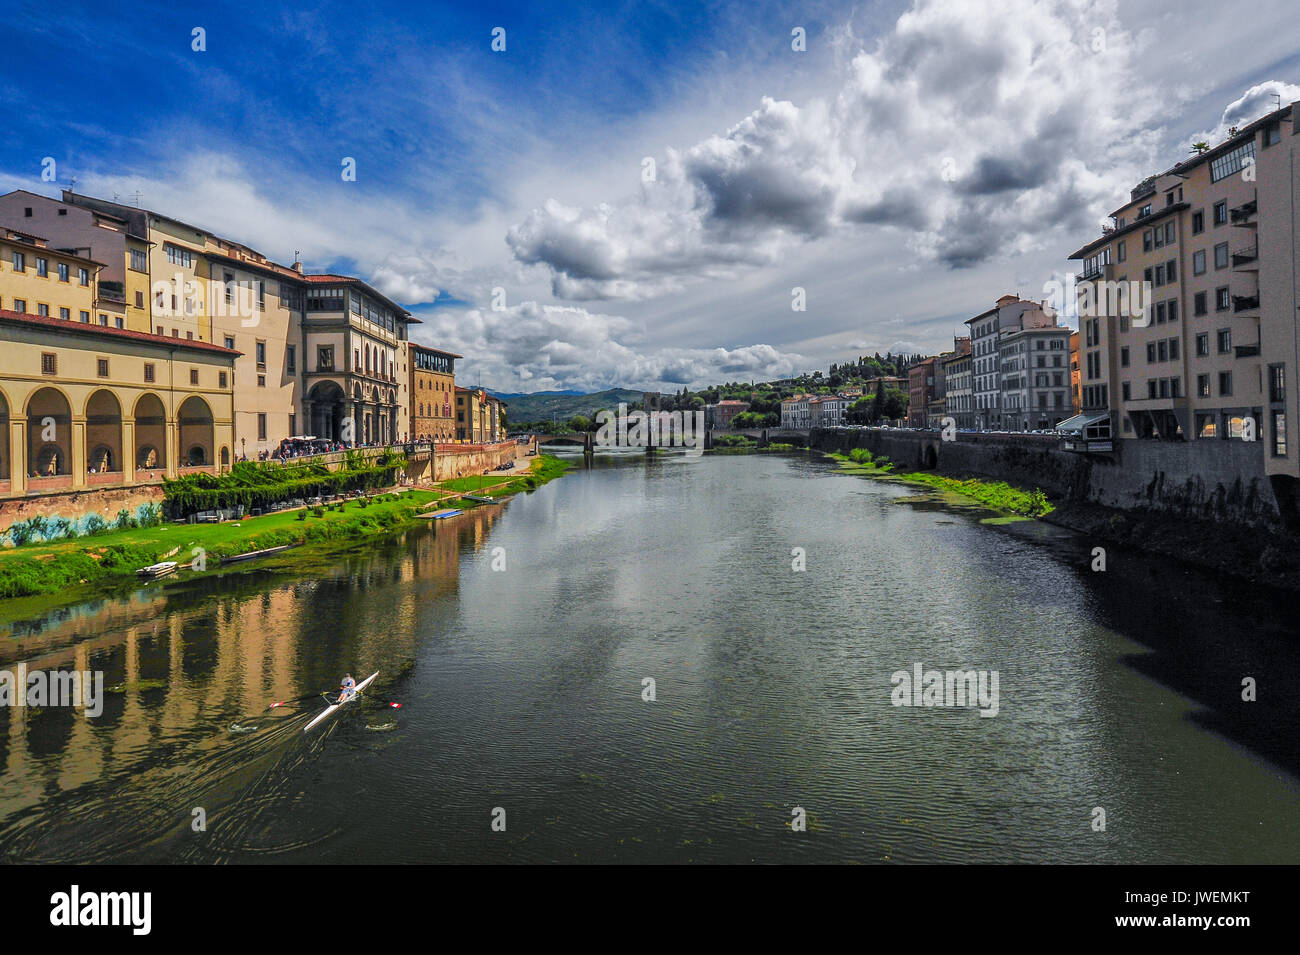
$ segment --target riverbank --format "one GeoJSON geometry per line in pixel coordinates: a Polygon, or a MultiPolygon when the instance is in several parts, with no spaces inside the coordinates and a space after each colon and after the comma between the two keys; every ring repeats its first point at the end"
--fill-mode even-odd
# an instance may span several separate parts
{"type": "Polygon", "coordinates": [[[839,470],[848,473],[864,474],[956,494],[968,498],[988,507],[1008,514],[1028,518],[1042,519],[1054,511],[1054,506],[1041,489],[1025,490],[1000,481],[992,481],[976,478],[956,478],[925,471],[902,471],[887,457],[876,457],[869,451],[858,448],[845,455],[831,452],[825,455],[839,462],[839,470]]]}
{"type": "MultiPolygon", "coordinates": [[[[475,503],[460,499],[479,478],[463,478],[427,488],[385,490],[360,498],[216,524],[160,524],[153,527],[112,530],[86,537],[7,549],[0,553],[0,599],[58,596],[57,604],[93,596],[98,588],[134,578],[137,569],[164,560],[174,560],[191,574],[214,573],[221,569],[221,559],[273,547],[361,542],[372,537],[394,533],[423,522],[418,515],[440,506],[474,507],[475,503]]],[[[538,456],[526,472],[493,484],[490,477],[482,479],[492,488],[484,495],[497,497],[529,491],[563,474],[570,465],[549,456],[538,456]]]]}
{"type": "Polygon", "coordinates": [[[1115,545],[1160,557],[1164,557],[1235,579],[1290,591],[1300,591],[1300,555],[1291,536],[1249,525],[1195,519],[1151,509],[1121,510],[1100,505],[1052,502],[1040,488],[1028,491],[984,478],[948,476],[929,471],[901,471],[886,457],[876,457],[864,449],[855,449],[848,455],[831,452],[821,452],[839,463],[839,471],[858,473],[951,492],[1021,519],[1036,519],[1077,533],[1093,546],[1115,545]]]}

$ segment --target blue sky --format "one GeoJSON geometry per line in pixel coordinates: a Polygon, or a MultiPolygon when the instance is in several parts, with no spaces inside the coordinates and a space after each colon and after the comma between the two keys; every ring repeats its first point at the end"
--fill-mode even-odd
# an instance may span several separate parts
{"type": "Polygon", "coordinates": [[[724,379],[773,377],[884,349],[940,350],[965,319],[1010,290],[1036,299],[1134,181],[1181,158],[1185,142],[1221,133],[1229,103],[1244,117],[1276,88],[1297,99],[1298,51],[1273,24],[1287,21],[1287,5],[1263,0],[1244,18],[1221,4],[1098,0],[912,1],[878,4],[341,4],[251,8],[233,4],[138,4],[129,17],[93,4],[20,4],[3,29],[23,55],[0,61],[8,128],[0,143],[0,187],[53,193],[76,177],[78,191],[126,199],[228,235],[287,263],[299,249],[308,268],[353,270],[425,318],[416,337],[465,354],[464,371],[503,391],[696,385],[724,379]],[[56,158],[59,184],[40,182],[41,160],[56,158]],[[793,287],[805,289],[808,311],[790,311],[793,287]],[[339,177],[344,156],[356,160],[356,182],[339,177]],[[192,28],[206,29],[206,51],[191,50],[192,28]],[[490,49],[494,27],[506,29],[506,51],[490,49]],[[791,49],[792,28],[805,31],[806,51],[791,49]]]}

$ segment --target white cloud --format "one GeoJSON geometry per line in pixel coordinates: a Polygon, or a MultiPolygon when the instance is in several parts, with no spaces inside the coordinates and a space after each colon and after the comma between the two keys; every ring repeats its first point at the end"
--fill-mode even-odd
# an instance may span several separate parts
{"type": "Polygon", "coordinates": [[[873,48],[852,56],[833,97],[797,104],[765,96],[757,109],[734,126],[685,149],[669,149],[655,180],[638,195],[577,208],[549,201],[532,210],[507,236],[519,262],[548,268],[555,296],[577,299],[650,297],[678,290],[691,278],[725,278],[745,267],[776,264],[791,246],[865,227],[893,227],[929,262],[957,268],[1042,247],[1045,240],[1094,222],[1109,202],[1136,178],[1154,155],[1155,131],[1141,132],[1152,116],[1142,104],[1153,101],[1132,80],[1130,40],[1117,21],[1112,0],[1007,0],[985,5],[919,0],[873,48]]]}

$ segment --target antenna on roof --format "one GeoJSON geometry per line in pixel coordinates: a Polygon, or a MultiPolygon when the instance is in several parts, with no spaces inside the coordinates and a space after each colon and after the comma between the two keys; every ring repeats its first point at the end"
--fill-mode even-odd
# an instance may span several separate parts
{"type": "Polygon", "coordinates": [[[1275,99],[1276,103],[1276,107],[1279,111],[1281,108],[1281,94],[1277,91],[1273,91],[1270,95],[1275,99]]]}
{"type": "Polygon", "coordinates": [[[135,206],[139,208],[140,201],[142,197],[142,193],[137,190],[132,196],[133,201],[135,206]]]}

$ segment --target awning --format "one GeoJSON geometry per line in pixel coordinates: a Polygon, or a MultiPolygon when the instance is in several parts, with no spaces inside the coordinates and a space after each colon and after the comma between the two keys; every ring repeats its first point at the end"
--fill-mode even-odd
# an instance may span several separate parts
{"type": "Polygon", "coordinates": [[[1080,414],[1060,422],[1054,429],[1059,432],[1064,431],[1073,431],[1082,433],[1085,428],[1091,425],[1109,419],[1109,413],[1099,414],[1080,414]]]}

